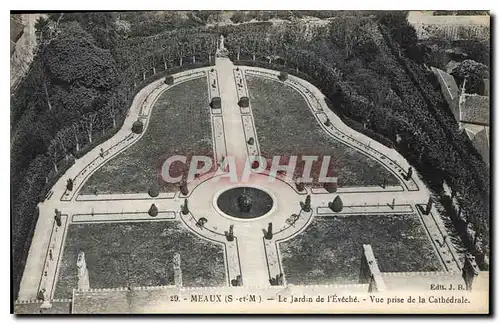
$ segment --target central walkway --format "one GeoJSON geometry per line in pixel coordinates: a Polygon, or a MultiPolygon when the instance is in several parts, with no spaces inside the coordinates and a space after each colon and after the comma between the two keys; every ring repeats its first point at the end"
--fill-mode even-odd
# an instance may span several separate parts
{"type": "MultiPolygon", "coordinates": [[[[216,59],[216,67],[219,77],[221,101],[227,152],[228,156],[235,158],[238,172],[241,172],[243,165],[247,158],[246,140],[244,134],[244,130],[241,112],[238,103],[238,96],[236,86],[236,81],[233,73],[235,66],[228,58],[220,57],[216,59]]],[[[239,256],[243,281],[243,286],[250,286],[265,287],[270,285],[265,252],[262,240],[263,234],[261,224],[246,222],[235,226],[235,234],[238,238],[239,256]]]]}
{"type": "Polygon", "coordinates": [[[243,131],[243,125],[239,106],[238,105],[238,97],[236,88],[236,84],[233,72],[234,66],[232,62],[227,58],[216,58],[216,68],[218,72],[220,85],[220,90],[222,110],[226,142],[227,152],[228,156],[233,156],[239,164],[246,159],[247,155],[246,150],[246,143],[243,131]]]}

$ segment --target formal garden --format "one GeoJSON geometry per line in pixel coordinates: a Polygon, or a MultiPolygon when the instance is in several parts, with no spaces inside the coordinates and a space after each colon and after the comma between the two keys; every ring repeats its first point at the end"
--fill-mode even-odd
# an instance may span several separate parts
{"type": "Polygon", "coordinates": [[[359,276],[363,244],[371,244],[375,257],[381,272],[439,271],[443,270],[437,255],[432,246],[425,229],[416,214],[398,215],[354,215],[342,217],[316,217],[306,230],[291,240],[280,243],[280,247],[284,274],[288,283],[293,284],[313,285],[339,283],[354,284],[359,282],[359,276]]]}
{"type": "MultiPolygon", "coordinates": [[[[383,184],[394,185],[400,184],[396,177],[375,160],[336,140],[322,130],[309,108],[307,103],[299,92],[279,81],[251,75],[246,77],[252,104],[252,109],[262,155],[266,157],[270,157],[278,155],[285,156],[301,155],[330,156],[333,171],[338,176],[338,187],[357,186],[378,186],[383,184]]],[[[319,174],[313,174],[313,178],[317,178],[319,174]]]]}
{"type": "Polygon", "coordinates": [[[224,247],[199,238],[182,227],[180,223],[172,221],[153,222],[76,224],[69,227],[59,272],[55,294],[55,298],[71,298],[73,289],[77,287],[78,282],[76,261],[80,250],[85,253],[91,288],[107,288],[170,285],[174,284],[173,258],[176,253],[180,253],[183,287],[222,286],[226,284],[224,247]]]}
{"type": "Polygon", "coordinates": [[[161,180],[161,167],[167,158],[174,155],[196,155],[213,156],[211,128],[206,79],[199,78],[194,80],[186,81],[167,90],[160,96],[152,108],[151,114],[146,132],[139,141],[108,162],[92,175],[83,186],[80,194],[129,193],[144,193],[153,188],[160,188],[161,192],[175,191],[179,190],[179,184],[167,183],[161,180]]]}

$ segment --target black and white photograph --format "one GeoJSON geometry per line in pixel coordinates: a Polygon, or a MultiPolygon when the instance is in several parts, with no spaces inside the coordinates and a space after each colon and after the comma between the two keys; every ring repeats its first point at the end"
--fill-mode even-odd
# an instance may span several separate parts
{"type": "Polygon", "coordinates": [[[204,10],[82,11],[10,10],[10,191],[11,313],[16,315],[133,314],[490,314],[491,204],[493,155],[491,145],[491,10],[204,10]]]}

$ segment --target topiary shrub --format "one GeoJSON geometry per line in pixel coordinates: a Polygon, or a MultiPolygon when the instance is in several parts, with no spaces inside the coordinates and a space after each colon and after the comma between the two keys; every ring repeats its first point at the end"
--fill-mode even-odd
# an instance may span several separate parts
{"type": "Polygon", "coordinates": [[[238,100],[238,105],[243,108],[249,107],[249,98],[247,97],[241,97],[239,101],[238,100]]]}
{"type": "Polygon", "coordinates": [[[185,198],[183,206],[182,204],[181,207],[181,211],[183,215],[187,215],[189,212],[188,204],[188,200],[186,199],[185,198]]]}
{"type": "Polygon", "coordinates": [[[409,166],[408,171],[405,177],[406,180],[410,180],[412,177],[413,171],[411,166],[410,168],[409,166]]]}
{"type": "Polygon", "coordinates": [[[262,229],[262,230],[264,234],[264,238],[267,240],[271,240],[273,237],[273,231],[272,233],[273,227],[271,221],[269,224],[268,222],[268,227],[266,231],[266,229],[262,229]]]}
{"type": "Polygon", "coordinates": [[[429,197],[428,202],[426,206],[426,208],[424,212],[425,215],[429,215],[431,211],[433,203],[432,198],[433,197],[429,197]]]}
{"type": "Polygon", "coordinates": [[[221,108],[221,98],[219,97],[215,97],[213,98],[212,99],[212,100],[210,104],[210,107],[213,109],[221,108]]]}
{"type": "Polygon", "coordinates": [[[225,236],[227,240],[227,241],[232,242],[230,241],[234,241],[234,230],[233,232],[234,225],[230,225],[229,230],[230,231],[225,231],[224,234],[225,232],[225,236]]]}
{"type": "Polygon", "coordinates": [[[311,199],[310,195],[307,195],[305,201],[306,202],[300,202],[301,209],[306,212],[310,212],[311,210],[311,199]]]}
{"type": "Polygon", "coordinates": [[[196,222],[196,226],[200,228],[200,229],[204,229],[203,228],[207,222],[208,220],[206,218],[202,217],[196,222]]]}
{"type": "Polygon", "coordinates": [[[54,218],[58,227],[60,227],[62,225],[61,218],[61,213],[56,210],[56,216],[55,214],[54,218]]]}
{"type": "Polygon", "coordinates": [[[171,75],[169,75],[165,77],[164,83],[168,85],[170,85],[174,84],[174,77],[171,75]]]}
{"type": "Polygon", "coordinates": [[[237,275],[236,278],[231,280],[231,285],[234,286],[242,286],[242,277],[241,275],[237,275]]]}
{"type": "Polygon", "coordinates": [[[255,160],[254,160],[251,165],[252,169],[257,169],[260,165],[259,161],[255,160]]]}
{"type": "Polygon", "coordinates": [[[134,122],[132,126],[132,132],[136,134],[138,134],[142,133],[144,125],[142,121],[138,120],[134,122]]]}
{"type": "Polygon", "coordinates": [[[328,203],[328,205],[331,210],[335,212],[339,212],[342,211],[343,207],[343,203],[340,197],[340,196],[337,195],[333,201],[328,203]]]}
{"type": "Polygon", "coordinates": [[[148,193],[150,197],[157,197],[159,195],[159,191],[158,187],[153,187],[148,190],[148,193]]]}
{"type": "Polygon", "coordinates": [[[156,217],[158,214],[158,209],[155,204],[152,204],[148,212],[148,214],[152,217],[156,217]]]}
{"type": "Polygon", "coordinates": [[[296,182],[295,185],[297,190],[300,192],[304,191],[305,187],[305,184],[302,182],[296,182]]]}
{"type": "Polygon", "coordinates": [[[187,196],[189,193],[188,186],[187,188],[187,183],[184,181],[182,181],[180,185],[180,191],[182,195],[187,196]]]}
{"type": "Polygon", "coordinates": [[[68,191],[72,191],[73,190],[73,186],[74,184],[72,179],[68,179],[67,182],[67,183],[66,187],[68,191]]]}
{"type": "Polygon", "coordinates": [[[288,72],[284,71],[281,71],[278,77],[280,81],[284,81],[283,82],[287,80],[288,78],[288,72]]]}

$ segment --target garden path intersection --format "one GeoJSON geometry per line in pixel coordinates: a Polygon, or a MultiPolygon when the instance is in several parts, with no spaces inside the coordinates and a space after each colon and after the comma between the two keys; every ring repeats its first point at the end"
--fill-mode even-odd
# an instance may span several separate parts
{"type": "Polygon", "coordinates": [[[326,134],[379,162],[399,179],[401,185],[381,187],[340,187],[333,194],[321,188],[305,188],[299,192],[294,181],[286,177],[279,177],[271,182],[268,171],[252,170],[246,182],[229,182],[226,172],[208,173],[187,183],[188,193],[162,193],[153,199],[147,193],[129,194],[78,195],[79,190],[90,176],[108,161],[137,142],[146,131],[153,106],[159,96],[172,86],[197,78],[207,78],[210,100],[218,94],[221,99],[221,109],[211,109],[212,137],[215,158],[219,163],[226,157],[234,157],[236,161],[245,161],[249,156],[260,155],[260,148],[251,105],[241,108],[238,103],[242,96],[250,97],[245,75],[278,79],[279,72],[255,67],[235,66],[228,58],[218,57],[215,66],[185,71],[174,75],[175,85],[167,85],[160,79],[143,88],[135,97],[123,126],[117,134],[79,159],[54,186],[45,200],[39,204],[40,213],[20,287],[18,300],[35,300],[40,290],[44,288],[49,299],[53,299],[67,230],[72,223],[126,222],[167,220],[180,222],[190,231],[204,239],[225,245],[227,286],[240,275],[244,287],[271,288],[270,279],[283,275],[282,284],[286,286],[287,280],[281,262],[279,243],[289,240],[304,231],[315,217],[357,217],[349,215],[363,215],[376,214],[378,218],[386,215],[412,213],[418,215],[445,271],[458,271],[461,266],[454,247],[446,238],[446,229],[438,211],[432,206],[430,213],[425,213],[417,206],[425,207],[431,194],[415,171],[409,180],[403,176],[410,166],[406,160],[395,151],[346,126],[327,106],[321,92],[307,81],[291,76],[283,83],[297,91],[303,96],[316,120],[326,134]],[[217,199],[222,192],[238,186],[256,188],[269,194],[273,201],[272,209],[263,216],[250,219],[235,218],[222,212],[217,204],[217,199]],[[327,205],[337,196],[341,196],[345,209],[335,214],[327,205]],[[144,122],[144,132],[138,135],[131,132],[132,124],[139,119],[144,122]],[[54,222],[54,213],[56,209],[63,214],[61,228],[54,222]],[[157,218],[149,217],[148,210],[154,202],[159,211],[157,218]],[[310,194],[311,211],[302,210],[301,205],[310,194]],[[67,179],[74,179],[74,188],[70,193],[66,188],[67,179]],[[269,240],[262,234],[268,230],[269,223],[272,223],[272,236],[269,240]],[[228,241],[226,233],[233,226],[235,240],[228,241]],[[186,213],[180,209],[187,198],[190,210],[186,213]],[[198,220],[203,217],[207,222],[201,227],[198,220]],[[290,216],[298,215],[291,223],[290,216]],[[324,125],[327,118],[330,122],[329,126],[324,125]]]}

